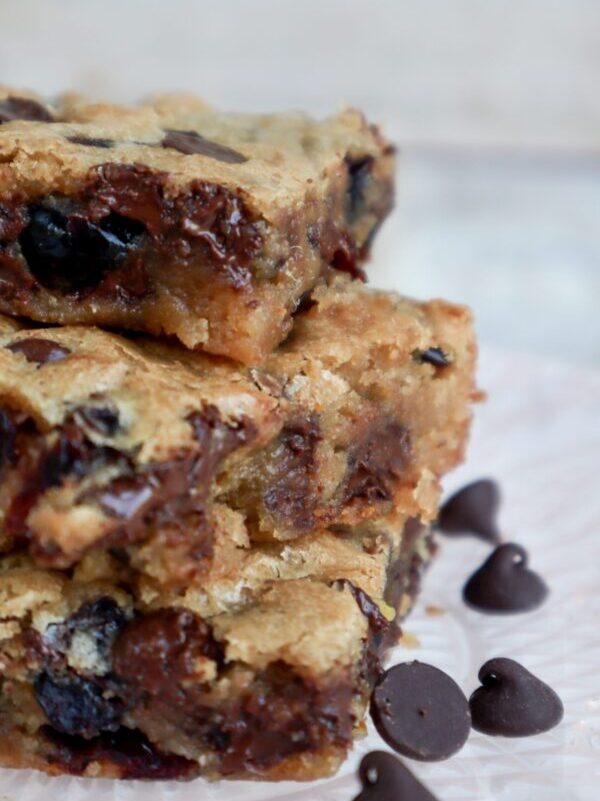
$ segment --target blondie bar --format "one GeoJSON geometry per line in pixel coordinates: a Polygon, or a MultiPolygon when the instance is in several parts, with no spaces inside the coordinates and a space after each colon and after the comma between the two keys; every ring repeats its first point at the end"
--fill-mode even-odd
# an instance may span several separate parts
{"type": "Polygon", "coordinates": [[[130,567],[107,555],[101,560],[85,556],[72,573],[39,569],[26,556],[0,559],[0,765],[37,768],[49,773],[148,779],[189,778],[195,776],[306,780],[335,772],[361,727],[364,712],[384,651],[398,637],[397,619],[406,612],[417,590],[420,572],[432,553],[428,530],[415,521],[396,516],[381,524],[369,524],[352,534],[321,531],[288,544],[255,544],[233,570],[223,561],[207,578],[177,595],[149,586],[130,567]]]}
{"type": "Polygon", "coordinates": [[[127,107],[87,103],[70,97],[52,106],[5,90],[0,93],[0,312],[47,323],[101,325],[174,336],[186,346],[257,364],[286,336],[301,298],[334,270],[358,274],[376,230],[392,206],[394,150],[358,111],[348,109],[319,123],[302,114],[250,115],[217,112],[193,97],[162,97],[145,106],[127,107]]]}
{"type": "Polygon", "coordinates": [[[212,559],[217,510],[228,512],[241,543],[289,541],[322,529],[344,530],[393,513],[430,522],[436,516],[440,477],[462,458],[470,420],[475,348],[469,313],[463,308],[437,301],[422,304],[387,293],[366,290],[360,283],[342,278],[316,291],[296,321],[290,337],[258,368],[247,368],[147,339],[130,340],[92,328],[25,329],[6,319],[0,322],[0,551],[28,553],[40,566],[67,569],[88,552],[110,551],[164,584],[185,584],[212,559]]]}

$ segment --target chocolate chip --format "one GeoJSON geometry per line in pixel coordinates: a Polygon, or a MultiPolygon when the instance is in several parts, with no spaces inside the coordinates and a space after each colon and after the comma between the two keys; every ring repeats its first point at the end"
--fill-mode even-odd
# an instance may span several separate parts
{"type": "Polygon", "coordinates": [[[432,347],[422,351],[414,351],[413,358],[421,363],[426,363],[438,368],[447,367],[450,363],[448,357],[439,347],[432,347]]]}
{"type": "Polygon", "coordinates": [[[16,427],[11,419],[6,412],[0,409],[0,473],[5,465],[13,463],[15,458],[16,427]]]}
{"type": "Polygon", "coordinates": [[[460,534],[472,534],[486,541],[494,543],[498,542],[500,538],[500,533],[497,525],[496,518],[501,498],[498,484],[490,479],[480,479],[469,484],[457,492],[444,504],[440,510],[436,526],[445,534],[451,535],[460,534]]]}
{"type": "Polygon", "coordinates": [[[374,751],[367,754],[362,760],[359,767],[359,777],[363,788],[360,794],[353,801],[436,801],[436,799],[414,776],[402,762],[391,754],[383,751],[374,751]]]}
{"type": "Polygon", "coordinates": [[[100,686],[75,674],[59,674],[53,675],[45,671],[38,675],[34,683],[35,696],[51,726],[59,732],[87,737],[93,736],[104,730],[117,729],[124,710],[124,704],[116,697],[107,697],[100,686]]]}
{"type": "Polygon", "coordinates": [[[0,101],[0,124],[9,122],[15,120],[25,120],[45,122],[52,122],[53,118],[46,108],[36,101],[32,99],[22,97],[10,96],[0,101]]]}
{"type": "Polygon", "coordinates": [[[483,564],[468,580],[463,589],[463,598],[467,604],[481,611],[493,613],[505,613],[529,611],[541,605],[548,594],[547,586],[540,576],[528,568],[528,555],[524,548],[513,543],[508,543],[497,547],[483,564]]]}
{"type": "Polygon", "coordinates": [[[39,365],[61,361],[71,354],[71,350],[52,340],[41,338],[34,337],[26,339],[20,340],[5,347],[12,352],[24,355],[28,362],[36,363],[39,365]]]}
{"type": "Polygon", "coordinates": [[[346,157],[345,161],[348,171],[348,185],[346,195],[346,217],[350,223],[356,221],[364,212],[365,195],[370,182],[371,174],[374,162],[373,156],[368,155],[360,158],[354,158],[346,157]]]}
{"type": "Polygon", "coordinates": [[[366,437],[355,445],[350,452],[345,482],[344,497],[345,503],[360,499],[371,503],[387,501],[392,499],[396,482],[408,466],[411,452],[410,436],[407,428],[392,420],[374,427],[368,431],[366,437]]]}
{"type": "Polygon", "coordinates": [[[458,685],[445,673],[430,665],[415,661],[397,665],[385,672],[376,683],[371,699],[371,714],[378,732],[389,745],[400,753],[411,758],[424,761],[444,760],[459,750],[467,740],[471,724],[468,702],[458,685]]]}
{"type": "Polygon", "coordinates": [[[562,719],[564,711],[561,700],[554,690],[514,660],[507,658],[494,658],[485,663],[479,671],[478,678],[483,686],[474,691],[469,700],[473,728],[486,734],[509,737],[527,736],[542,733],[556,726],[562,719]]]}
{"type": "Polygon", "coordinates": [[[78,422],[87,427],[104,436],[109,437],[114,436],[119,429],[119,410],[111,406],[86,406],[84,407],[79,407],[75,410],[74,415],[78,422]]]}
{"type": "Polygon", "coordinates": [[[112,212],[97,223],[75,215],[67,216],[56,209],[33,205],[29,210],[29,222],[22,232],[19,238],[22,253],[32,274],[45,288],[71,292],[94,287],[101,282],[108,271],[120,265],[126,257],[129,249],[143,232],[145,228],[139,223],[112,212]]]}
{"type": "Polygon", "coordinates": [[[233,149],[210,140],[206,139],[196,132],[192,131],[167,130],[166,134],[161,143],[163,148],[172,148],[186,155],[198,154],[206,156],[222,162],[238,164],[249,160],[245,156],[233,149]]]}
{"type": "Polygon", "coordinates": [[[322,437],[317,414],[306,418],[300,417],[289,422],[283,429],[278,439],[270,473],[271,479],[263,494],[263,501],[266,509],[280,520],[288,522],[298,529],[309,529],[314,525],[315,493],[311,491],[312,479],[316,469],[316,449],[322,437]]]}
{"type": "Polygon", "coordinates": [[[94,147],[106,149],[113,147],[115,143],[114,140],[103,138],[91,138],[83,136],[74,135],[66,138],[71,143],[83,146],[94,147]]]}

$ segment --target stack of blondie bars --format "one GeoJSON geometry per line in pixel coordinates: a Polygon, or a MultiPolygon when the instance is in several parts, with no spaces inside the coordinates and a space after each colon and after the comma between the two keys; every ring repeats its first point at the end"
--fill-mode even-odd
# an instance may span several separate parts
{"type": "Polygon", "coordinates": [[[475,343],[468,310],[440,301],[423,303],[364,287],[362,265],[393,200],[394,149],[360,113],[349,109],[320,123],[300,114],[250,116],[217,112],[191,97],[171,96],[134,108],[87,104],[72,96],[50,105],[31,95],[4,90],[0,95],[0,348],[0,764],[63,773],[125,778],[254,777],[266,779],[311,779],[336,771],[358,732],[383,653],[395,640],[418,587],[420,573],[434,551],[429,525],[436,518],[441,476],[462,458],[474,396],[475,343]]]}

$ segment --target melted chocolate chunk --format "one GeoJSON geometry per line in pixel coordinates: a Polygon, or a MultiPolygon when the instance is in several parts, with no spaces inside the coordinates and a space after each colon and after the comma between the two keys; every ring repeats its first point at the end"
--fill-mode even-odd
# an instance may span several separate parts
{"type": "Polygon", "coordinates": [[[468,702],[458,685],[445,673],[430,665],[416,661],[397,665],[384,673],[375,685],[371,700],[371,714],[378,732],[393,749],[406,756],[423,761],[433,761],[445,759],[460,750],[468,738],[471,724],[468,702]]]}
{"type": "Polygon", "coordinates": [[[75,419],[83,425],[106,437],[111,437],[115,435],[119,429],[119,412],[117,408],[107,405],[102,406],[91,406],[79,407],[75,410],[74,415],[75,419]]]}
{"type": "Polygon", "coordinates": [[[114,140],[103,138],[93,138],[82,136],[75,135],[67,137],[67,141],[71,143],[83,146],[94,147],[105,149],[113,147],[115,143],[114,140]]]}
{"type": "Polygon", "coordinates": [[[432,347],[422,351],[416,351],[414,354],[414,358],[421,363],[426,363],[438,368],[442,368],[448,366],[450,363],[446,354],[438,347],[432,347]]]}
{"type": "Polygon", "coordinates": [[[343,579],[340,583],[347,586],[352,594],[363,615],[367,618],[371,631],[375,634],[382,634],[386,633],[390,626],[390,621],[384,617],[379,607],[371,597],[367,593],[347,579],[343,579]]]}
{"type": "Polygon", "coordinates": [[[35,680],[34,689],[36,698],[52,728],[62,733],[87,737],[96,735],[103,730],[113,730],[118,728],[125,707],[120,699],[107,695],[99,685],[74,674],[69,673],[52,675],[44,670],[35,680]]]}
{"type": "Polygon", "coordinates": [[[311,486],[316,467],[316,449],[321,437],[318,417],[313,415],[308,418],[299,418],[285,426],[280,435],[272,461],[272,465],[277,465],[276,474],[263,494],[263,501],[267,510],[279,519],[291,523],[295,528],[308,529],[314,525],[314,513],[316,498],[311,486]]]}
{"type": "Polygon", "coordinates": [[[60,766],[62,770],[73,775],[83,775],[91,761],[118,768],[120,779],[160,780],[183,779],[189,778],[198,772],[198,763],[173,754],[165,754],[158,749],[139,731],[121,727],[116,732],[105,732],[91,739],[58,733],[46,726],[44,734],[56,749],[51,761],[60,766]]]}
{"type": "Polygon", "coordinates": [[[179,684],[195,677],[198,660],[209,659],[213,661],[222,661],[221,649],[215,643],[210,629],[201,619],[188,610],[172,608],[151,612],[129,623],[118,637],[113,650],[113,665],[116,674],[130,684],[133,690],[172,699],[174,703],[180,701],[186,690],[179,684]]]}
{"type": "Polygon", "coordinates": [[[211,660],[219,672],[226,669],[222,647],[215,641],[207,624],[188,610],[173,608],[151,612],[129,623],[118,637],[113,652],[114,669],[133,704],[130,714],[135,720],[139,710],[143,718],[163,719],[212,751],[218,759],[219,769],[223,774],[237,774],[246,770],[258,773],[279,762],[287,755],[316,749],[327,743],[347,745],[351,739],[353,721],[351,713],[352,687],[350,682],[319,689],[306,682],[283,663],[276,663],[256,674],[249,688],[238,687],[229,696],[217,698],[208,691],[199,668],[205,659],[211,660]]]}
{"type": "Polygon", "coordinates": [[[500,493],[498,485],[495,481],[488,479],[481,479],[469,484],[457,492],[444,504],[440,510],[437,522],[438,529],[447,535],[466,534],[472,534],[487,542],[496,543],[500,541],[500,534],[497,523],[497,514],[500,503],[500,493]]]}
{"type": "Polygon", "coordinates": [[[547,586],[540,576],[528,568],[528,555],[524,548],[513,543],[508,543],[497,547],[483,564],[468,580],[463,589],[463,598],[467,604],[481,611],[492,613],[511,613],[528,611],[536,608],[542,604],[548,593],[547,586]]]}
{"type": "Polygon", "coordinates": [[[206,156],[222,162],[238,164],[246,162],[248,160],[245,156],[233,149],[210,140],[206,139],[194,131],[188,131],[168,130],[161,143],[163,148],[172,148],[183,154],[188,155],[198,154],[206,156]]]}
{"type": "Polygon", "coordinates": [[[170,255],[187,256],[198,250],[208,262],[221,268],[230,284],[240,290],[250,283],[252,277],[248,269],[262,242],[257,223],[239,197],[220,186],[200,181],[194,182],[186,193],[174,198],[166,198],[162,187],[167,175],[138,165],[104,164],[92,170],[93,179],[82,195],[82,200],[88,204],[90,214],[94,217],[103,215],[109,210],[142,223],[152,236],[154,246],[170,255]]]}
{"type": "Polygon", "coordinates": [[[360,158],[354,158],[346,157],[345,161],[348,171],[348,185],[346,197],[346,217],[350,223],[355,222],[364,212],[366,194],[371,178],[371,174],[375,159],[372,156],[368,155],[360,158]]]}
{"type": "Polygon", "coordinates": [[[64,359],[71,354],[71,350],[54,341],[44,338],[32,337],[27,339],[23,339],[11,344],[7,345],[6,348],[14,353],[20,353],[24,355],[28,362],[36,363],[40,366],[49,363],[60,361],[64,359]]]}
{"type": "Polygon", "coordinates": [[[7,413],[0,408],[0,475],[5,465],[14,463],[15,457],[16,427],[7,413]]]}
{"type": "Polygon", "coordinates": [[[395,422],[391,421],[369,431],[367,437],[354,448],[349,455],[344,494],[345,503],[357,499],[372,503],[391,500],[394,492],[394,484],[406,468],[409,462],[411,452],[410,437],[407,429],[395,422]]]}
{"type": "Polygon", "coordinates": [[[13,96],[8,97],[0,100],[0,124],[10,122],[14,120],[25,120],[45,122],[53,122],[53,117],[45,107],[35,100],[28,98],[13,96]]]}
{"type": "Polygon", "coordinates": [[[360,794],[353,801],[436,801],[435,797],[421,784],[401,761],[388,752],[380,751],[374,751],[363,757],[359,769],[359,777],[363,788],[360,794]]]}
{"type": "Polygon", "coordinates": [[[514,660],[506,658],[494,658],[485,663],[479,671],[478,678],[483,686],[474,691],[469,700],[473,728],[486,734],[509,737],[517,737],[535,735],[549,730],[557,725],[562,719],[564,711],[562,703],[555,691],[514,660]]]}
{"type": "MultiPolygon", "coordinates": [[[[27,473],[23,482],[22,489],[12,499],[4,521],[4,528],[9,535],[17,537],[24,534],[26,530],[26,519],[39,498],[47,489],[60,485],[66,476],[71,475],[81,478],[94,470],[100,465],[126,463],[126,457],[113,449],[104,447],[98,447],[89,441],[79,427],[70,419],[41,448],[37,461],[27,473]]],[[[50,553],[44,555],[43,550],[36,554],[41,559],[52,556],[50,553]]],[[[30,435],[33,440],[42,436],[38,433],[30,435]]],[[[52,554],[53,558],[60,555],[52,554]]]]}
{"type": "Polygon", "coordinates": [[[67,293],[80,291],[96,287],[110,270],[117,268],[125,259],[130,249],[144,230],[139,223],[116,214],[107,214],[98,224],[76,214],[66,215],[54,208],[35,205],[29,208],[29,222],[20,235],[19,240],[23,256],[31,272],[43,287],[67,293]]]}

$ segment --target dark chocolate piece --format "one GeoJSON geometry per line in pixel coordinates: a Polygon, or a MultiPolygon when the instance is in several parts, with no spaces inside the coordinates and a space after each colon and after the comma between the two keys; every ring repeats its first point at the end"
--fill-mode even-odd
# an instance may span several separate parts
{"type": "Polygon", "coordinates": [[[422,351],[417,351],[413,354],[417,361],[429,364],[437,368],[442,368],[448,366],[450,362],[449,362],[448,358],[441,348],[437,347],[432,347],[422,351]]]}
{"type": "Polygon", "coordinates": [[[380,751],[374,751],[367,754],[362,760],[359,767],[359,777],[363,788],[360,794],[353,801],[437,801],[435,797],[422,785],[401,761],[388,752],[380,751]]]}
{"type": "Polygon", "coordinates": [[[472,534],[488,542],[497,543],[500,539],[500,533],[497,526],[496,517],[500,502],[500,492],[497,483],[489,479],[481,479],[467,485],[449,498],[440,510],[436,526],[445,534],[451,535],[462,534],[472,534]]]}
{"type": "Polygon", "coordinates": [[[72,353],[70,349],[54,341],[45,338],[31,337],[31,338],[20,340],[6,346],[7,349],[15,353],[22,353],[28,361],[42,365],[55,362],[62,360],[72,353]]]}
{"type": "Polygon", "coordinates": [[[33,205],[29,210],[29,222],[22,232],[19,238],[22,253],[32,274],[44,287],[65,292],[75,292],[96,287],[105,277],[107,273],[121,264],[144,229],[139,222],[125,218],[115,213],[109,214],[97,223],[85,219],[77,215],[68,216],[53,208],[33,205]]]}
{"type": "Polygon", "coordinates": [[[13,422],[6,412],[0,408],[0,473],[5,465],[13,462],[15,458],[16,427],[13,422]]]}
{"type": "Polygon", "coordinates": [[[198,763],[174,754],[165,754],[158,749],[138,730],[123,727],[114,732],[103,732],[97,737],[91,739],[59,733],[47,727],[43,730],[47,740],[52,743],[56,750],[52,760],[66,772],[73,775],[83,775],[90,762],[97,762],[114,766],[122,779],[164,780],[189,778],[198,772],[198,763]]]}
{"type": "Polygon", "coordinates": [[[542,604],[548,593],[547,585],[540,576],[528,568],[528,555],[524,548],[514,543],[507,543],[497,547],[484,563],[468,580],[463,589],[463,598],[467,604],[481,611],[496,613],[524,612],[534,609],[542,604]]]}
{"type": "Polygon", "coordinates": [[[364,211],[365,202],[365,198],[375,160],[373,156],[368,155],[357,159],[346,157],[345,161],[348,171],[348,185],[346,199],[346,217],[350,223],[354,223],[364,211]]]}
{"type": "Polygon", "coordinates": [[[114,730],[118,727],[124,708],[122,701],[115,697],[107,697],[100,686],[75,674],[62,674],[52,675],[44,670],[36,679],[34,686],[36,698],[50,724],[55,730],[67,734],[87,737],[96,735],[103,730],[114,730]]]}
{"type": "Polygon", "coordinates": [[[94,147],[106,149],[113,147],[115,143],[114,140],[103,138],[96,138],[74,135],[66,138],[71,143],[83,146],[94,147]]]}
{"type": "Polygon", "coordinates": [[[321,437],[318,415],[311,415],[308,419],[300,417],[289,422],[281,432],[273,464],[279,465],[263,495],[263,499],[266,509],[280,520],[287,521],[299,529],[310,529],[314,524],[315,493],[311,492],[311,483],[316,467],[316,449],[321,437]]]}
{"type": "Polygon", "coordinates": [[[371,699],[371,714],[378,732],[393,749],[407,757],[423,761],[444,760],[459,750],[467,740],[471,725],[468,702],[459,686],[445,673],[430,665],[415,661],[396,665],[382,674],[375,686],[371,699]]]}
{"type": "Polygon", "coordinates": [[[347,503],[357,498],[368,502],[387,501],[392,499],[392,488],[408,465],[411,453],[410,435],[406,428],[393,420],[371,429],[365,439],[354,447],[349,456],[344,495],[347,503]]]}
{"type": "Polygon", "coordinates": [[[172,148],[186,155],[200,154],[222,162],[237,164],[245,162],[248,160],[244,155],[233,149],[210,140],[206,139],[194,131],[189,131],[167,130],[166,134],[161,143],[163,148],[172,148]]]}
{"type": "Polygon", "coordinates": [[[46,108],[36,101],[29,98],[13,96],[9,96],[0,101],[0,124],[10,122],[16,120],[27,120],[45,122],[52,122],[53,118],[46,108]]]}
{"type": "Polygon", "coordinates": [[[535,735],[549,730],[557,725],[562,719],[564,711],[561,700],[554,690],[513,659],[499,657],[487,661],[480,669],[478,677],[483,686],[474,691],[469,700],[473,728],[486,734],[509,737],[517,737],[535,735]]]}

